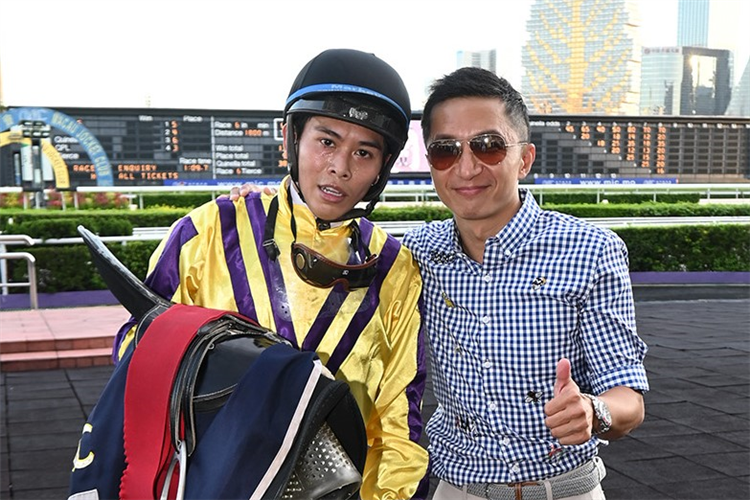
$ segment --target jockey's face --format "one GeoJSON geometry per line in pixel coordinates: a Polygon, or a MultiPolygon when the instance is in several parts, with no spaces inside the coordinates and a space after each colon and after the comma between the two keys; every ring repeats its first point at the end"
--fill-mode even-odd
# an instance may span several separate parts
{"type": "Polygon", "coordinates": [[[348,212],[363,199],[370,187],[376,182],[384,161],[385,149],[385,140],[380,134],[362,126],[324,116],[313,116],[307,120],[298,141],[297,153],[299,169],[299,185],[304,199],[315,216],[324,220],[336,220],[348,212]]]}

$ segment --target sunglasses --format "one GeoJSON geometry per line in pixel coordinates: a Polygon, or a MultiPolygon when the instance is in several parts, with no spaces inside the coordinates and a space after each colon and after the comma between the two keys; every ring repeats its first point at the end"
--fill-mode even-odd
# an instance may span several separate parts
{"type": "Polygon", "coordinates": [[[501,163],[505,158],[509,147],[524,145],[529,143],[523,142],[511,144],[506,144],[505,139],[498,134],[482,134],[465,141],[454,139],[443,139],[432,142],[427,148],[427,158],[431,166],[438,171],[446,170],[457,162],[463,151],[463,142],[467,142],[474,156],[482,162],[488,165],[495,165],[501,163]]]}
{"type": "Polygon", "coordinates": [[[348,265],[339,264],[328,259],[301,243],[293,242],[292,247],[292,258],[293,266],[299,277],[308,284],[319,287],[329,288],[341,282],[348,293],[353,289],[369,287],[378,272],[376,266],[378,259],[378,255],[368,255],[362,264],[348,265]]]}

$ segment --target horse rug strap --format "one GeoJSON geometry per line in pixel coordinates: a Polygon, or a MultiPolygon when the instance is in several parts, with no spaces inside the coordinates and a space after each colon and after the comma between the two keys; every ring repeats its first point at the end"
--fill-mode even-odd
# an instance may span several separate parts
{"type": "MultiPolygon", "coordinates": [[[[127,464],[120,485],[120,498],[156,498],[163,488],[180,497],[183,491],[186,498],[281,498],[286,499],[349,498],[358,491],[366,452],[365,432],[356,403],[346,383],[329,378],[315,352],[300,352],[284,342],[273,343],[273,335],[259,326],[252,336],[265,344],[249,367],[231,383],[230,397],[202,399],[207,387],[210,394],[225,394],[205,380],[226,378],[232,367],[205,364],[211,357],[205,354],[244,340],[241,335],[228,335],[225,326],[249,321],[234,313],[176,304],[155,319],[132,354],[125,387],[124,406],[124,451],[127,464]],[[187,449],[191,460],[181,457],[182,473],[170,467],[176,449],[187,449]],[[206,375],[197,391],[196,365],[205,365],[206,375]],[[222,401],[219,407],[210,401],[222,401]]],[[[218,386],[224,387],[229,381],[223,380],[218,386]]],[[[220,356],[214,362],[228,359],[220,356]]]]}
{"type": "Polygon", "coordinates": [[[155,483],[171,459],[173,454],[169,433],[169,407],[173,384],[184,354],[200,327],[228,313],[223,311],[176,304],[155,318],[150,328],[150,335],[144,335],[133,354],[128,372],[125,390],[124,419],[124,447],[127,466],[121,479],[120,496],[124,499],[128,498],[139,499],[155,498],[155,483]]]}

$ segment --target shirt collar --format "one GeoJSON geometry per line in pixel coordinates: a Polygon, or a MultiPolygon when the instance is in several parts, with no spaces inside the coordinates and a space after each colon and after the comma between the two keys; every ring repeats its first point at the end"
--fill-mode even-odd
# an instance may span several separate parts
{"type": "Polygon", "coordinates": [[[541,209],[531,193],[525,188],[519,188],[519,196],[522,202],[521,208],[506,225],[495,237],[504,248],[512,251],[528,238],[529,234],[542,213],[541,209]]]}
{"type": "MultiPolygon", "coordinates": [[[[488,238],[486,245],[493,244],[499,244],[503,249],[513,251],[526,239],[532,230],[542,211],[532,194],[526,188],[519,188],[519,196],[522,202],[521,208],[501,230],[495,236],[488,238]]],[[[459,255],[466,259],[460,240],[458,229],[454,219],[449,219],[442,228],[443,236],[439,240],[441,248],[436,249],[439,253],[459,255]]]]}

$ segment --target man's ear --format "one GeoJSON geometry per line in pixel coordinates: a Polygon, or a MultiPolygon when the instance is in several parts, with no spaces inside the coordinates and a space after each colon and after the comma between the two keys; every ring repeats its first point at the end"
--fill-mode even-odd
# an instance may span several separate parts
{"type": "Polygon", "coordinates": [[[519,169],[518,174],[518,180],[524,179],[528,175],[531,170],[535,157],[536,151],[534,143],[529,143],[523,146],[523,151],[521,157],[522,162],[519,169]]]}

